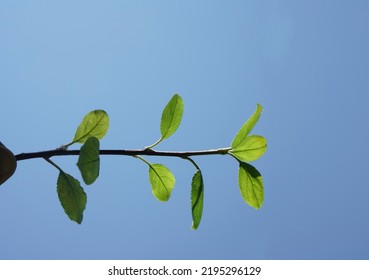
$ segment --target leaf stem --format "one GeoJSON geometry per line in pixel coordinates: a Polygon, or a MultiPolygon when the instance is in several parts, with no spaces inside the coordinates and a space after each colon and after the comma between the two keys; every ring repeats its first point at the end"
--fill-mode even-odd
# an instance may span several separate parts
{"type": "Polygon", "coordinates": [[[49,157],[43,157],[45,160],[61,172],[63,172],[63,170],[56,164],[51,160],[50,159],[49,157]]]}
{"type": "Polygon", "coordinates": [[[185,157],[183,158],[189,161],[194,165],[197,170],[200,170],[200,168],[192,158],[188,157],[185,157]]]}
{"type": "Polygon", "coordinates": [[[162,137],[159,139],[154,143],[144,148],[144,150],[150,150],[157,145],[163,141],[163,137],[162,137]]]}
{"type": "MultiPolygon", "coordinates": [[[[216,155],[223,155],[227,154],[232,148],[228,147],[226,148],[214,149],[194,151],[158,151],[150,149],[134,150],[114,150],[110,149],[104,150],[100,150],[100,155],[109,155],[132,156],[138,156],[142,155],[151,156],[174,157],[187,158],[191,156],[216,155]]],[[[38,158],[43,158],[47,161],[55,166],[49,158],[55,156],[64,156],[79,155],[81,150],[74,150],[56,149],[53,150],[49,150],[37,152],[25,153],[21,153],[16,156],[17,161],[25,160],[29,159],[38,158]]]]}
{"type": "Polygon", "coordinates": [[[144,159],[143,157],[136,155],[137,156],[133,156],[138,159],[139,159],[144,162],[149,166],[151,167],[151,163],[144,159]]]}

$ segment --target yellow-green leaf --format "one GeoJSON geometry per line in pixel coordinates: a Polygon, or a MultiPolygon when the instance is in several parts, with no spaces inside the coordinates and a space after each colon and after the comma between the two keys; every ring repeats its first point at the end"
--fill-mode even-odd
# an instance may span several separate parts
{"type": "Polygon", "coordinates": [[[251,131],[257,122],[261,114],[262,110],[263,110],[261,105],[259,104],[257,104],[257,106],[256,110],[253,114],[246,122],[239,131],[235,137],[231,145],[232,148],[235,149],[242,143],[251,131]]]}
{"type": "Polygon", "coordinates": [[[165,139],[169,137],[176,131],[179,126],[180,125],[183,114],[184,104],[182,99],[179,94],[175,94],[171,99],[164,109],[162,115],[160,126],[161,134],[161,140],[165,139]]]}
{"type": "Polygon", "coordinates": [[[228,152],[233,155],[237,158],[237,159],[241,161],[248,162],[256,160],[264,154],[266,150],[267,146],[267,141],[264,137],[256,135],[251,135],[253,136],[247,136],[244,140],[244,141],[239,144],[236,148],[228,152]]]}
{"type": "Polygon", "coordinates": [[[264,189],[262,177],[257,169],[251,165],[240,161],[239,172],[239,186],[241,194],[246,203],[256,209],[260,209],[264,201],[264,189]]]}
{"type": "Polygon", "coordinates": [[[89,113],[84,117],[75,134],[73,141],[69,145],[76,143],[84,143],[87,139],[91,137],[95,137],[100,140],[105,136],[108,130],[109,126],[109,116],[105,111],[101,110],[94,110],[89,113]]]}
{"type": "Polygon", "coordinates": [[[150,164],[149,167],[149,178],[152,188],[153,195],[160,201],[168,201],[170,197],[172,191],[174,187],[176,181],[174,176],[168,168],[161,164],[150,164]]]}

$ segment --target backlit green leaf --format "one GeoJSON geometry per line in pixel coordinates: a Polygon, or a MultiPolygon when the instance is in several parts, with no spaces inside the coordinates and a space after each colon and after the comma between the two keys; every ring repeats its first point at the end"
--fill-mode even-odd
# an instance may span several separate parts
{"type": "Polygon", "coordinates": [[[87,140],[81,148],[79,157],[77,165],[81,173],[82,177],[84,181],[87,185],[92,184],[96,180],[99,175],[100,160],[99,153],[99,148],[100,144],[98,139],[95,137],[91,137],[87,139],[87,140]]]}
{"type": "Polygon", "coordinates": [[[255,112],[253,114],[246,122],[239,131],[233,141],[231,145],[232,148],[235,149],[242,143],[251,131],[257,122],[259,118],[262,111],[262,106],[259,104],[257,104],[257,108],[255,112]]]}
{"type": "Polygon", "coordinates": [[[99,139],[103,138],[107,132],[109,127],[109,116],[105,111],[101,110],[94,110],[87,114],[82,121],[77,130],[74,137],[73,141],[69,145],[76,143],[84,143],[87,139],[91,137],[95,137],[99,139]]]}
{"type": "Polygon", "coordinates": [[[236,149],[229,151],[229,153],[234,155],[235,157],[241,161],[245,161],[248,162],[253,161],[257,159],[262,156],[265,152],[267,147],[267,141],[264,137],[256,135],[251,135],[253,136],[247,136],[244,140],[244,141],[239,144],[236,149]]]}
{"type": "Polygon", "coordinates": [[[150,164],[149,167],[149,178],[152,188],[153,195],[160,201],[168,201],[170,197],[172,191],[174,187],[176,181],[174,176],[168,168],[161,164],[150,164]]]}
{"type": "Polygon", "coordinates": [[[264,190],[262,177],[256,168],[249,164],[240,161],[239,172],[239,187],[243,198],[245,202],[256,209],[260,209],[263,203],[264,199],[264,190]]]}
{"type": "Polygon", "coordinates": [[[192,180],[191,197],[192,217],[193,221],[192,226],[193,229],[197,229],[201,221],[203,209],[204,190],[204,186],[202,174],[200,170],[198,170],[194,175],[192,180]]]}
{"type": "Polygon", "coordinates": [[[164,109],[162,115],[160,126],[161,134],[161,140],[165,139],[169,137],[176,131],[179,126],[180,125],[183,114],[184,104],[182,99],[179,94],[175,94],[171,99],[164,109]]]}
{"type": "Polygon", "coordinates": [[[57,191],[60,202],[65,212],[71,220],[75,221],[79,224],[81,224],[83,217],[83,213],[86,206],[87,201],[87,197],[85,193],[78,180],[74,178],[70,175],[60,170],[57,182],[57,191]]]}

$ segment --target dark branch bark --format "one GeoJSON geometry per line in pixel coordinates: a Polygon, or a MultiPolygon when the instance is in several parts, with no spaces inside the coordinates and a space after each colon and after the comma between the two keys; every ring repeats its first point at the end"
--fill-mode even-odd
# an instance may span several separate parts
{"type": "MultiPolygon", "coordinates": [[[[170,151],[158,151],[150,149],[136,150],[100,150],[100,155],[109,155],[132,156],[137,156],[141,155],[152,156],[177,157],[184,158],[192,156],[213,155],[226,155],[231,148],[222,148],[220,149],[216,149],[196,151],[184,151],[180,152],[170,151]]],[[[71,156],[80,154],[80,150],[73,150],[57,149],[53,149],[55,150],[50,150],[38,152],[23,153],[16,155],[17,161],[30,159],[37,158],[50,158],[56,156],[71,156]]]]}

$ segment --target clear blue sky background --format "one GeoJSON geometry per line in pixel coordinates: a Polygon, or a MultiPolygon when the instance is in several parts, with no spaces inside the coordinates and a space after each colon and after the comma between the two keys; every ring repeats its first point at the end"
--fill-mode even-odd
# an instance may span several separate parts
{"type": "MultiPolygon", "coordinates": [[[[86,187],[88,202],[82,226],[70,221],[59,204],[56,192],[57,170],[41,159],[19,162],[16,174],[0,188],[0,259],[369,259],[369,181],[368,177],[369,137],[369,83],[369,1],[192,1],[19,1],[1,0],[0,5],[0,140],[16,153],[53,149],[69,142],[84,115],[94,109],[105,109],[111,117],[110,129],[100,148],[142,148],[157,140],[162,109],[174,93],[180,93],[185,102],[185,112],[179,131],[156,148],[163,150],[192,150],[227,147],[240,127],[254,111],[257,102],[263,105],[264,111],[254,132],[268,138],[268,152],[259,160],[253,163],[263,175],[265,186],[265,204],[259,212],[246,205],[240,196],[237,179],[238,165],[230,156],[212,156],[197,158],[205,179],[205,208],[200,230],[191,231],[190,197],[189,188],[194,169],[188,162],[179,159],[147,158],[151,161],[166,164],[176,175],[177,183],[169,203],[160,203],[152,196],[145,165],[141,161],[128,157],[102,157],[100,177],[94,185],[86,187]]],[[[75,156],[54,159],[66,171],[80,179],[75,156]]]]}

